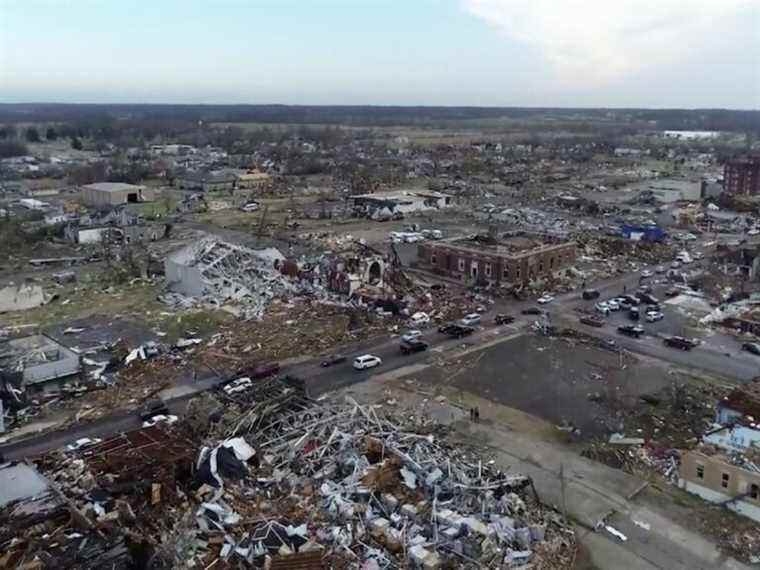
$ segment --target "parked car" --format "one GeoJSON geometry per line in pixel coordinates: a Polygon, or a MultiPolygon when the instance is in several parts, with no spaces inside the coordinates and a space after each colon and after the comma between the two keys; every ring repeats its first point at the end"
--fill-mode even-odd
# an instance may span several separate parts
{"type": "Polygon", "coordinates": [[[595,304],[595,310],[600,313],[606,316],[610,314],[610,309],[607,303],[605,302],[600,302],[595,304]]]}
{"type": "Polygon", "coordinates": [[[250,213],[253,212],[258,211],[260,205],[256,202],[249,202],[240,207],[240,209],[244,212],[250,213]]]}
{"type": "Polygon", "coordinates": [[[400,344],[400,351],[406,355],[427,350],[428,344],[425,342],[418,339],[412,339],[414,340],[404,341],[400,344]]]}
{"type": "Polygon", "coordinates": [[[610,310],[611,311],[618,311],[620,310],[620,306],[618,302],[613,299],[614,300],[609,300],[606,302],[607,306],[610,310]]]}
{"type": "Polygon", "coordinates": [[[648,311],[645,317],[646,321],[651,323],[664,319],[664,315],[662,312],[656,311],[648,311]]]}
{"type": "Polygon", "coordinates": [[[531,307],[524,309],[520,312],[524,315],[538,315],[543,314],[543,310],[537,307],[531,307]]]}
{"type": "Polygon", "coordinates": [[[147,401],[139,410],[138,414],[141,420],[145,421],[156,415],[163,414],[168,414],[169,410],[167,404],[163,400],[157,399],[147,401]]]}
{"type": "Polygon", "coordinates": [[[72,452],[80,450],[97,444],[102,442],[102,439],[98,438],[81,438],[66,446],[66,451],[72,452]]]}
{"type": "Polygon", "coordinates": [[[664,340],[665,345],[671,347],[680,349],[686,351],[690,350],[696,346],[696,344],[693,340],[678,336],[673,336],[667,337],[664,340]]]}
{"type": "Polygon", "coordinates": [[[328,367],[345,362],[348,358],[346,356],[338,354],[334,354],[329,356],[321,362],[321,367],[328,367]]]}
{"type": "Polygon", "coordinates": [[[464,326],[472,326],[480,323],[481,319],[481,315],[477,313],[471,313],[466,315],[459,320],[459,323],[464,326]]]}
{"type": "Polygon", "coordinates": [[[142,426],[143,428],[150,427],[154,426],[160,423],[168,425],[172,425],[178,421],[178,417],[174,415],[169,414],[169,415],[161,414],[154,416],[150,419],[143,422],[142,426]]]}
{"type": "Polygon", "coordinates": [[[378,366],[382,364],[382,360],[378,357],[374,355],[369,354],[356,357],[353,363],[353,368],[357,370],[362,370],[372,368],[378,366]]]}
{"type": "Polygon", "coordinates": [[[551,303],[554,299],[553,295],[545,294],[537,299],[537,303],[542,304],[546,304],[551,303]]]}
{"type": "Polygon", "coordinates": [[[659,265],[655,268],[655,272],[658,274],[664,274],[666,271],[666,267],[663,265],[659,265]]]}
{"type": "Polygon", "coordinates": [[[597,290],[592,289],[588,289],[583,291],[582,296],[583,300],[592,300],[597,298],[600,296],[600,292],[597,290]]]}
{"type": "Polygon", "coordinates": [[[452,338],[461,338],[468,335],[472,334],[475,330],[473,327],[465,326],[458,324],[447,324],[449,325],[444,325],[439,328],[439,332],[443,333],[452,338]]]}
{"type": "Polygon", "coordinates": [[[637,306],[641,303],[640,302],[638,298],[632,295],[625,295],[621,297],[628,303],[633,306],[637,306]]]}
{"type": "Polygon", "coordinates": [[[252,387],[252,381],[250,377],[241,377],[223,386],[223,390],[227,395],[231,395],[242,392],[246,391],[252,387]]]}
{"type": "Polygon", "coordinates": [[[617,331],[622,334],[636,338],[639,338],[644,332],[644,328],[638,325],[622,325],[617,328],[617,331]]]}
{"type": "Polygon", "coordinates": [[[589,326],[600,327],[604,326],[605,321],[599,317],[591,315],[586,315],[580,318],[580,322],[589,326]]]}
{"type": "Polygon", "coordinates": [[[760,343],[748,342],[742,344],[742,349],[755,355],[760,355],[760,343]]]}
{"type": "Polygon", "coordinates": [[[428,314],[424,312],[416,312],[411,316],[410,320],[417,325],[424,325],[430,323],[430,318],[428,314]]]}
{"type": "Polygon", "coordinates": [[[422,332],[419,330],[408,330],[403,336],[402,334],[401,340],[404,341],[411,341],[419,339],[422,336],[422,332]]]}
{"type": "Polygon", "coordinates": [[[641,272],[641,277],[645,278],[649,278],[653,276],[653,272],[650,270],[647,269],[641,272]]]}
{"type": "Polygon", "coordinates": [[[498,325],[509,324],[515,321],[515,317],[508,314],[497,314],[494,319],[494,324],[498,325]]]}
{"type": "Polygon", "coordinates": [[[628,312],[629,319],[633,321],[638,321],[640,318],[640,311],[638,307],[631,307],[628,312]]]}

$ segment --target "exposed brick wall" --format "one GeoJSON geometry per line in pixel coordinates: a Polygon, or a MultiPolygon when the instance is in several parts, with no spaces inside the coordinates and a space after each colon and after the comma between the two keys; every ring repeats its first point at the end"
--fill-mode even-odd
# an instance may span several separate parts
{"type": "Polygon", "coordinates": [[[424,242],[418,245],[418,261],[420,265],[435,273],[461,280],[472,279],[475,274],[478,280],[495,283],[526,283],[533,280],[547,277],[573,264],[576,258],[576,244],[572,242],[546,246],[514,255],[495,254],[486,250],[477,253],[459,248],[455,244],[424,242]]]}

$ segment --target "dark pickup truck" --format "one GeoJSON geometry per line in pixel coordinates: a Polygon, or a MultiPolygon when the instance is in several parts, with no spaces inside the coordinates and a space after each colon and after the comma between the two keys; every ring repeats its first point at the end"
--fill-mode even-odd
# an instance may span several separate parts
{"type": "Polygon", "coordinates": [[[447,324],[449,325],[444,325],[439,328],[439,332],[444,334],[452,338],[461,338],[471,334],[476,330],[472,327],[456,324],[447,324]]]}
{"type": "Polygon", "coordinates": [[[605,323],[604,319],[591,315],[586,315],[579,319],[581,323],[589,326],[598,327],[603,327],[605,323]]]}
{"type": "Polygon", "coordinates": [[[511,315],[505,314],[497,314],[494,319],[494,323],[497,325],[509,324],[515,321],[515,317],[511,315]]]}
{"type": "Polygon", "coordinates": [[[638,339],[644,332],[643,327],[636,325],[622,325],[617,328],[618,333],[633,337],[638,339]]]}
{"type": "Polygon", "coordinates": [[[412,340],[404,341],[400,344],[400,350],[404,355],[408,355],[413,353],[420,352],[427,350],[428,346],[426,342],[416,339],[412,340]]]}
{"type": "Polygon", "coordinates": [[[677,348],[686,351],[690,350],[696,346],[696,343],[692,340],[683,337],[677,336],[672,336],[670,337],[666,337],[664,340],[665,345],[673,348],[677,348]]]}

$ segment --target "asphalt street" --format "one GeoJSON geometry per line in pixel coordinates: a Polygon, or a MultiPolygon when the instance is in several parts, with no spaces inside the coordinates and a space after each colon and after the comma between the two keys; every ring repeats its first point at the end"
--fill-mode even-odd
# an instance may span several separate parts
{"type": "MultiPolygon", "coordinates": [[[[323,393],[365,381],[373,375],[428,361],[433,353],[439,353],[466,345],[474,346],[501,333],[508,334],[528,327],[537,317],[520,314],[523,309],[536,306],[535,301],[502,300],[494,305],[483,317],[479,330],[471,336],[460,339],[451,339],[440,333],[433,325],[423,331],[423,339],[431,345],[429,351],[403,356],[399,349],[399,339],[390,336],[380,341],[358,343],[344,350],[347,361],[330,367],[320,367],[321,358],[282,368],[282,373],[294,375],[304,379],[310,396],[315,397],[323,393]],[[353,369],[352,360],[360,354],[372,354],[382,358],[382,365],[373,369],[358,371],[353,369]],[[509,313],[517,318],[511,325],[494,326],[493,319],[497,312],[509,313]]],[[[633,352],[664,360],[680,366],[699,369],[743,382],[760,375],[760,358],[740,352],[738,344],[726,354],[725,347],[718,351],[708,343],[686,352],[666,347],[659,336],[649,335],[636,339],[617,334],[614,317],[610,324],[600,329],[584,327],[584,331],[591,335],[615,340],[618,345],[633,352]]],[[[139,427],[141,422],[135,413],[118,413],[95,421],[0,446],[0,452],[8,459],[21,459],[61,447],[82,437],[101,437],[139,427]]],[[[577,322],[579,306],[593,307],[593,302],[582,301],[578,291],[556,296],[550,304],[543,306],[553,320],[559,317],[577,322]]],[[[224,380],[207,376],[195,382],[189,380],[175,392],[179,395],[165,398],[173,413],[182,413],[185,402],[195,394],[212,388],[224,380]]],[[[600,292],[600,300],[620,295],[624,289],[634,291],[639,284],[640,273],[630,273],[596,283],[592,286],[600,292]]]]}

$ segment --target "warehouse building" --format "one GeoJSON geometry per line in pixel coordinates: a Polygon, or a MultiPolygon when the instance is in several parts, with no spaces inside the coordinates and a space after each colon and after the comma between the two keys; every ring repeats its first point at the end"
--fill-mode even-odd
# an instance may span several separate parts
{"type": "Polygon", "coordinates": [[[149,202],[155,199],[154,189],[143,186],[123,183],[102,182],[87,185],[82,187],[82,198],[87,205],[99,208],[109,208],[130,203],[149,202]]]}

